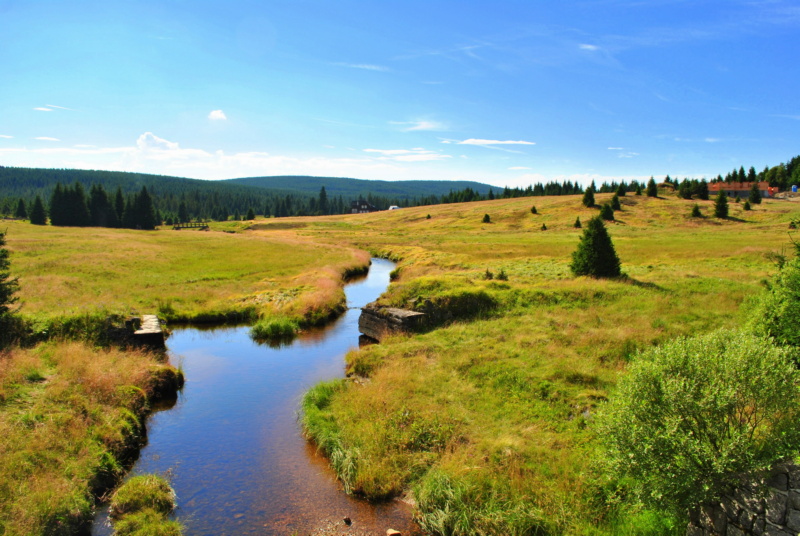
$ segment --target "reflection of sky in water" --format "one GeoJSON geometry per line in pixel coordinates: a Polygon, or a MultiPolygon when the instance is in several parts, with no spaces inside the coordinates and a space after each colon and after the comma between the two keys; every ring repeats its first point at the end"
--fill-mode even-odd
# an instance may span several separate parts
{"type": "MultiPolygon", "coordinates": [[[[249,338],[247,326],[212,330],[177,329],[167,341],[173,361],[181,361],[188,381],[174,409],[153,414],[148,421],[149,441],[132,473],[169,473],[178,497],[178,516],[187,526],[187,535],[290,534],[295,530],[307,533],[323,520],[339,520],[348,514],[356,527],[383,534],[389,526],[409,533],[408,511],[394,502],[376,507],[346,496],[335,481],[325,459],[318,457],[300,434],[295,415],[303,392],[318,381],[344,375],[343,353],[358,346],[358,309],[351,309],[328,327],[308,333],[280,349],[256,344],[249,338]]],[[[392,263],[375,259],[369,275],[346,286],[349,307],[360,307],[377,298],[388,285],[392,263]]],[[[98,520],[93,533],[97,536],[111,534],[98,520]]]]}

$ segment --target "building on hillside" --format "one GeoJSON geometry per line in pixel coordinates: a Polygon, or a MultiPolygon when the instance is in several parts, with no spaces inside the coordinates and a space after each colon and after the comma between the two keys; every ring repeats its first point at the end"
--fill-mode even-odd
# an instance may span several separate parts
{"type": "MultiPolygon", "coordinates": [[[[723,182],[715,182],[709,184],[709,195],[717,195],[722,188],[728,197],[733,197],[748,198],[753,182],[733,182],[729,183],[723,182]]],[[[779,187],[770,187],[768,182],[762,181],[757,184],[762,197],[767,198],[773,198],[779,191],[779,187]]]]}
{"type": "Polygon", "coordinates": [[[400,207],[396,205],[393,205],[389,207],[388,210],[396,210],[400,209],[400,207]]]}
{"type": "Polygon", "coordinates": [[[351,213],[355,214],[375,212],[379,210],[371,204],[366,201],[363,200],[351,201],[351,213]]]}

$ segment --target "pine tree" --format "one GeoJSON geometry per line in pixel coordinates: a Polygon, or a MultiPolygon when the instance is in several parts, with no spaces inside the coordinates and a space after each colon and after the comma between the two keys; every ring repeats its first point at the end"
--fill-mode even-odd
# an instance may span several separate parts
{"type": "Polygon", "coordinates": [[[11,278],[10,268],[9,251],[5,248],[6,242],[6,231],[0,232],[0,321],[4,316],[13,312],[12,309],[13,304],[17,302],[18,298],[14,295],[19,289],[18,278],[11,278]]]}
{"type": "Polygon", "coordinates": [[[483,218],[482,223],[491,223],[491,220],[489,215],[487,214],[485,214],[483,218]]]}
{"type": "Polygon", "coordinates": [[[582,201],[583,205],[590,208],[595,205],[594,190],[592,186],[589,186],[585,191],[582,201]]]}
{"type": "Polygon", "coordinates": [[[641,185],[637,183],[635,193],[636,196],[641,196],[642,194],[642,190],[641,185]]]}
{"type": "Polygon", "coordinates": [[[698,199],[705,200],[709,200],[709,192],[707,180],[703,179],[698,183],[694,189],[694,192],[698,199]]]}
{"type": "Polygon", "coordinates": [[[626,196],[626,189],[625,184],[624,182],[619,185],[619,186],[616,191],[616,195],[621,196],[619,197],[626,196]]]}
{"type": "Polygon", "coordinates": [[[319,193],[319,197],[317,205],[320,214],[325,215],[329,214],[329,208],[326,190],[324,186],[322,186],[319,193]]]}
{"type": "Polygon", "coordinates": [[[695,204],[692,209],[691,216],[693,218],[698,218],[702,217],[702,214],[698,205],[696,204],[695,204]]]}
{"type": "Polygon", "coordinates": [[[185,200],[181,200],[179,206],[178,211],[178,215],[179,223],[187,223],[190,221],[190,217],[188,211],[185,200]]]}
{"type": "Polygon", "coordinates": [[[47,222],[47,217],[43,203],[41,198],[38,194],[35,199],[31,210],[30,219],[30,224],[41,225],[45,225],[47,222]]]}
{"type": "Polygon", "coordinates": [[[728,218],[728,206],[727,197],[724,190],[720,189],[719,193],[715,200],[715,217],[720,218],[728,218]]]}
{"type": "Polygon", "coordinates": [[[73,187],[65,189],[65,209],[67,216],[67,223],[64,225],[82,227],[91,225],[91,217],[89,211],[85,190],[81,183],[76,181],[73,187]]]}
{"type": "Polygon", "coordinates": [[[616,277],[620,275],[620,262],[604,224],[599,217],[594,217],[589,221],[576,250],[572,255],[571,271],[576,276],[609,277],[616,277]]]}
{"type": "Polygon", "coordinates": [[[752,210],[751,209],[751,205],[749,200],[746,200],[742,206],[743,210],[748,211],[752,210]]]}
{"type": "Polygon", "coordinates": [[[531,213],[535,215],[539,213],[538,212],[535,206],[532,206],[531,209],[531,213]]]}
{"type": "Polygon", "coordinates": [[[611,208],[614,210],[618,211],[622,210],[618,194],[614,194],[611,201],[611,208]]]}
{"type": "Polygon", "coordinates": [[[116,217],[117,227],[122,227],[125,214],[125,199],[122,192],[121,187],[118,188],[115,195],[114,204],[114,210],[116,217]]]}
{"type": "Polygon", "coordinates": [[[56,226],[60,226],[67,225],[64,204],[65,206],[65,197],[63,188],[60,182],[56,184],[56,185],[51,196],[49,209],[51,225],[56,226]]]}
{"type": "Polygon", "coordinates": [[[541,227],[542,232],[547,230],[547,228],[546,224],[543,223],[541,227]]]}
{"type": "Polygon", "coordinates": [[[249,208],[246,216],[246,220],[250,221],[255,219],[255,214],[253,209],[251,208],[249,208]]]}
{"type": "Polygon", "coordinates": [[[681,183],[678,190],[678,196],[683,199],[690,200],[692,197],[692,188],[690,182],[685,178],[681,183]]]}
{"type": "Polygon", "coordinates": [[[761,204],[762,198],[759,188],[758,182],[753,182],[750,190],[748,199],[751,204],[761,204]]]}
{"type": "Polygon", "coordinates": [[[28,215],[24,200],[21,197],[18,201],[16,209],[14,215],[15,218],[23,219],[27,219],[28,215]]]}
{"type": "Polygon", "coordinates": [[[607,204],[603,204],[600,210],[600,217],[605,220],[610,221],[614,221],[615,218],[613,209],[610,204],[606,203],[607,204]]]}
{"type": "Polygon", "coordinates": [[[647,185],[647,196],[650,197],[657,198],[658,196],[658,189],[653,177],[651,177],[647,185]]]}
{"type": "Polygon", "coordinates": [[[135,207],[134,212],[135,216],[135,227],[144,230],[154,230],[159,223],[156,218],[153,202],[145,186],[143,186],[142,189],[135,199],[135,207]]]}
{"type": "Polygon", "coordinates": [[[574,228],[582,228],[582,225],[579,217],[577,217],[576,220],[573,225],[574,228]]]}

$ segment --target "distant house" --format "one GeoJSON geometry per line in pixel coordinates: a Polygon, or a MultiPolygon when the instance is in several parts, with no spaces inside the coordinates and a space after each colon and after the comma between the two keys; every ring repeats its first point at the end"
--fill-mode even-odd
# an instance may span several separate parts
{"type": "MultiPolygon", "coordinates": [[[[752,187],[753,182],[733,182],[729,183],[723,182],[714,182],[709,185],[709,194],[713,195],[717,195],[722,189],[728,197],[736,197],[747,198],[752,187]]],[[[770,187],[768,182],[762,181],[757,184],[762,197],[767,198],[774,197],[779,191],[779,187],[770,187]]]]}
{"type": "Polygon", "coordinates": [[[400,209],[400,207],[395,205],[393,205],[389,207],[388,210],[395,210],[400,209]]]}
{"type": "Polygon", "coordinates": [[[351,201],[351,213],[355,214],[375,212],[379,210],[371,204],[366,201],[363,200],[351,201]]]}

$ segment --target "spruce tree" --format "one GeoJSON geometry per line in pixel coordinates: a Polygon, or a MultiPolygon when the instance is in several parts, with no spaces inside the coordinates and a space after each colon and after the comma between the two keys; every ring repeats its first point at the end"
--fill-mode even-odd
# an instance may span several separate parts
{"type": "Polygon", "coordinates": [[[715,199],[715,217],[720,218],[728,218],[728,205],[726,193],[723,189],[720,189],[719,193],[715,199]]]}
{"type": "Polygon", "coordinates": [[[641,185],[637,183],[636,185],[635,194],[637,196],[641,196],[642,194],[642,190],[641,185]]]}
{"type": "Polygon", "coordinates": [[[318,210],[321,215],[325,215],[329,214],[329,208],[326,190],[323,185],[320,190],[319,195],[317,206],[318,210]]]}
{"type": "Polygon", "coordinates": [[[657,198],[658,196],[658,189],[653,177],[651,177],[647,185],[647,196],[657,198]]]}
{"type": "Polygon", "coordinates": [[[759,188],[758,182],[753,182],[750,190],[748,199],[751,204],[761,204],[762,198],[759,188]]]}
{"type": "Polygon", "coordinates": [[[250,221],[255,219],[255,214],[253,209],[251,208],[249,208],[246,216],[246,220],[250,221]]]}
{"type": "Polygon", "coordinates": [[[603,204],[600,210],[600,217],[605,220],[610,221],[614,221],[615,217],[614,216],[614,211],[612,207],[607,203],[603,204]]]}
{"type": "Polygon", "coordinates": [[[67,218],[65,212],[65,197],[64,190],[60,182],[56,184],[56,185],[51,195],[49,211],[50,215],[51,225],[56,226],[68,225],[65,222],[67,218]]]}
{"type": "Polygon", "coordinates": [[[15,218],[23,219],[27,219],[28,215],[24,200],[21,197],[18,201],[16,209],[14,215],[15,218]]]}
{"type": "Polygon", "coordinates": [[[14,294],[19,290],[18,278],[11,278],[10,268],[9,251],[5,248],[6,242],[6,231],[0,232],[0,321],[5,316],[13,312],[11,306],[19,300],[14,294]]]}
{"type": "Polygon", "coordinates": [[[592,186],[586,188],[582,201],[583,205],[590,208],[595,205],[594,190],[592,186]]]}
{"type": "Polygon", "coordinates": [[[489,215],[487,214],[485,214],[483,218],[482,223],[491,223],[491,220],[489,215]]]}
{"type": "Polygon", "coordinates": [[[541,227],[542,232],[547,230],[547,228],[546,224],[543,223],[541,227]]]}
{"type": "Polygon", "coordinates": [[[582,228],[582,225],[579,217],[577,217],[573,225],[574,228],[582,228]]]}
{"type": "Polygon", "coordinates": [[[705,200],[709,200],[709,192],[707,180],[703,179],[697,185],[694,189],[694,192],[698,199],[705,200]]]}
{"type": "Polygon", "coordinates": [[[614,194],[611,201],[611,207],[612,209],[617,211],[622,210],[618,194],[614,194]]]}
{"type": "Polygon", "coordinates": [[[144,230],[154,230],[159,223],[156,218],[154,206],[151,198],[145,186],[143,186],[142,189],[135,199],[135,208],[134,212],[135,216],[135,227],[144,230]]]}
{"type": "Polygon", "coordinates": [[[125,198],[120,187],[119,186],[115,194],[114,205],[114,210],[116,217],[117,227],[123,227],[124,225],[123,221],[125,216],[125,209],[126,207],[125,198]]]}
{"type": "Polygon", "coordinates": [[[620,275],[620,262],[605,226],[599,217],[594,217],[589,221],[576,250],[572,255],[571,271],[576,276],[609,277],[616,277],[620,275]]]}
{"type": "Polygon", "coordinates": [[[531,209],[531,213],[535,215],[539,213],[538,212],[535,206],[532,206],[531,209]]]}
{"type": "Polygon", "coordinates": [[[746,200],[742,206],[743,210],[748,211],[752,210],[751,209],[751,205],[749,200],[746,200]]]}
{"type": "Polygon", "coordinates": [[[38,194],[35,199],[31,210],[30,219],[30,224],[41,225],[45,225],[47,221],[47,217],[46,212],[41,198],[38,194]]]}
{"type": "Polygon", "coordinates": [[[620,184],[616,191],[616,195],[621,196],[619,197],[626,196],[626,191],[625,182],[621,183],[620,184]]]}
{"type": "Polygon", "coordinates": [[[698,205],[696,204],[695,204],[692,209],[691,216],[693,218],[698,218],[702,217],[702,214],[698,205]]]}

